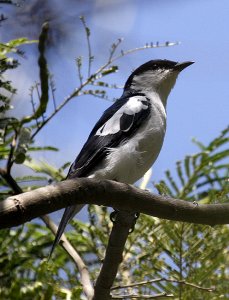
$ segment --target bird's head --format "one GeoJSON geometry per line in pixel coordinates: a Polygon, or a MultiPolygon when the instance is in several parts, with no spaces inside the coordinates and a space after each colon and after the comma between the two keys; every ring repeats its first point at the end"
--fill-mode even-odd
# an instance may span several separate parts
{"type": "Polygon", "coordinates": [[[190,61],[182,62],[181,63],[168,60],[151,60],[142,65],[135,70],[129,77],[125,85],[124,89],[124,93],[133,91],[149,93],[152,92],[157,92],[161,96],[162,100],[166,102],[166,100],[171,90],[175,84],[177,77],[181,71],[195,62],[190,61]]]}

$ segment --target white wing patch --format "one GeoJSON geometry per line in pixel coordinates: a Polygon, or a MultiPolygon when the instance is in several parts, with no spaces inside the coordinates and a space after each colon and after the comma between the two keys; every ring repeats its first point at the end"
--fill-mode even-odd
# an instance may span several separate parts
{"type": "Polygon", "coordinates": [[[105,124],[98,129],[95,135],[100,136],[106,136],[106,135],[118,133],[120,130],[120,120],[123,115],[123,114],[132,115],[138,113],[142,110],[144,110],[148,109],[148,105],[144,104],[147,99],[143,96],[132,96],[134,97],[130,97],[128,101],[108,120],[105,124]]]}

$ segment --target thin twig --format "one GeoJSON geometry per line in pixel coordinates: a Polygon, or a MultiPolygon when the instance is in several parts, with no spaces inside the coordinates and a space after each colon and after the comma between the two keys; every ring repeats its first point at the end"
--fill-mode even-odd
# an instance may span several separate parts
{"type": "Polygon", "coordinates": [[[52,96],[53,103],[54,107],[54,111],[56,111],[57,105],[56,106],[55,92],[56,88],[55,87],[55,83],[53,79],[53,75],[51,74],[50,73],[49,78],[50,84],[52,96]]]}
{"type": "Polygon", "coordinates": [[[163,47],[174,46],[179,44],[179,42],[175,42],[173,43],[168,43],[155,45],[153,44],[147,45],[143,47],[136,48],[128,50],[115,57],[110,61],[108,61],[102,66],[93,74],[89,77],[77,88],[68,96],[65,99],[49,117],[47,118],[33,134],[31,138],[33,139],[40,130],[58,113],[70,100],[79,95],[83,88],[87,85],[95,80],[97,80],[97,76],[112,63],[122,57],[126,55],[128,55],[138,51],[153,48],[163,47]]]}
{"type": "MultiPolygon", "coordinates": [[[[93,286],[90,280],[89,273],[86,266],[81,258],[77,252],[73,247],[64,234],[63,233],[61,240],[61,245],[63,248],[73,260],[79,270],[81,277],[81,281],[85,295],[86,295],[88,300],[91,300],[94,294],[94,291],[93,286]]],[[[24,192],[11,175],[11,174],[6,172],[6,170],[2,169],[0,169],[0,174],[5,180],[12,189],[13,190],[15,194],[20,194],[24,192]]],[[[40,217],[49,229],[55,234],[56,234],[57,230],[57,225],[52,221],[48,215],[44,215],[40,217]]]]}
{"type": "Polygon", "coordinates": [[[82,93],[82,95],[91,95],[97,98],[103,99],[111,102],[114,102],[114,98],[113,100],[108,98],[108,96],[107,96],[105,91],[101,90],[84,90],[82,93]]]}
{"type": "MultiPolygon", "coordinates": [[[[40,92],[38,87],[39,85],[38,81],[37,83],[36,81],[35,86],[36,90],[39,101],[40,103],[41,101],[41,97],[40,92]]],[[[42,120],[44,123],[44,115],[42,112],[42,120]]],[[[36,116],[36,118],[36,123],[38,119],[36,116]]],[[[36,115],[36,111],[35,110],[35,115],[36,115]]]]}
{"type": "Polygon", "coordinates": [[[110,54],[110,55],[108,59],[109,62],[111,62],[115,52],[116,51],[118,47],[121,43],[123,40],[123,38],[119,38],[116,43],[113,43],[111,47],[110,54]]]}
{"type": "MultiPolygon", "coordinates": [[[[94,293],[94,289],[92,284],[90,280],[90,276],[87,268],[84,262],[77,252],[66,238],[65,234],[63,234],[60,240],[60,244],[65,251],[67,252],[74,262],[80,273],[82,286],[83,286],[83,290],[88,300],[92,300],[94,293]]],[[[58,228],[57,225],[46,215],[41,217],[41,218],[46,225],[52,232],[55,236],[58,228]]]]}
{"type": "Polygon", "coordinates": [[[86,22],[84,16],[81,16],[80,19],[81,20],[85,30],[86,34],[87,43],[88,51],[88,77],[92,76],[91,75],[91,67],[93,59],[91,48],[90,37],[90,29],[87,27],[86,22]]]}
{"type": "Polygon", "coordinates": [[[133,53],[136,52],[147,49],[158,48],[166,47],[175,46],[180,44],[180,42],[165,42],[167,43],[159,44],[160,43],[155,44],[151,43],[146,45],[142,47],[139,47],[125,51],[121,51],[121,54],[113,58],[110,63],[112,63],[122,57],[133,53]]]}
{"type": "Polygon", "coordinates": [[[35,86],[38,98],[40,100],[41,97],[40,92],[38,86],[39,86],[39,82],[35,82],[35,86]]]}
{"type": "Polygon", "coordinates": [[[13,166],[13,160],[12,162],[14,152],[16,145],[17,135],[17,131],[15,131],[15,135],[13,137],[10,147],[10,151],[7,162],[6,168],[6,172],[9,174],[11,170],[12,164],[13,166]]]}
{"type": "Polygon", "coordinates": [[[81,90],[89,83],[91,79],[89,77],[81,86],[74,91],[68,96],[65,99],[57,108],[50,116],[46,118],[46,119],[36,130],[33,134],[31,138],[31,139],[35,139],[34,138],[41,129],[57,114],[71,99],[79,95],[81,90]]]}
{"type": "MultiPolygon", "coordinates": [[[[32,108],[33,113],[34,115],[36,111],[35,106],[34,100],[33,97],[33,92],[35,87],[33,85],[30,90],[32,92],[30,93],[32,108]]],[[[37,117],[36,119],[35,117],[36,123],[37,129],[39,125],[37,117]]]]}
{"type": "Polygon", "coordinates": [[[77,65],[78,75],[80,83],[81,86],[83,83],[83,77],[81,72],[82,62],[82,57],[80,56],[76,59],[77,65]]]}
{"type": "Polygon", "coordinates": [[[169,298],[170,297],[174,297],[174,295],[173,294],[161,293],[160,294],[152,295],[147,295],[131,294],[114,296],[113,295],[111,299],[124,299],[128,298],[141,299],[153,299],[165,297],[169,298]]]}
{"type": "Polygon", "coordinates": [[[217,289],[215,287],[211,287],[207,288],[206,287],[202,287],[193,283],[188,282],[184,280],[178,280],[171,278],[165,278],[161,277],[163,278],[157,278],[155,279],[138,282],[126,285],[121,285],[112,287],[111,290],[123,289],[131,287],[136,287],[149,284],[152,283],[162,282],[163,281],[177,283],[189,286],[202,290],[206,291],[211,292],[215,291],[217,289]]]}
{"type": "MultiPolygon", "coordinates": [[[[111,84],[104,82],[94,82],[90,84],[93,86],[97,86],[105,88],[116,89],[123,89],[124,86],[119,86],[116,84],[111,84]]],[[[98,75],[96,79],[99,79],[98,75]]]]}
{"type": "Polygon", "coordinates": [[[95,294],[93,300],[110,300],[110,289],[116,277],[119,265],[122,261],[122,255],[125,244],[130,230],[134,225],[136,221],[135,213],[131,212],[123,211],[118,211],[115,218],[114,223],[109,239],[105,257],[103,263],[101,270],[96,282],[95,289],[95,294]]]}

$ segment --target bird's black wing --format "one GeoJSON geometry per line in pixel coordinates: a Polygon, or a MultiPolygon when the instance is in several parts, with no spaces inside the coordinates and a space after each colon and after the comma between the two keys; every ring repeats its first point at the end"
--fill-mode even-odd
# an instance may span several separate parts
{"type": "MultiPolygon", "coordinates": [[[[67,178],[84,177],[93,171],[93,168],[106,156],[109,151],[109,148],[117,147],[133,136],[142,124],[147,121],[151,108],[149,99],[139,93],[128,97],[122,97],[106,110],[93,129],[89,137],[75,161],[70,168],[67,178]]],[[[83,207],[81,205],[67,207],[62,218],[50,253],[50,257],[61,237],[68,222],[75,214],[78,211],[83,207]]]]}
{"type": "Polygon", "coordinates": [[[135,94],[128,97],[122,97],[118,100],[104,112],[102,116],[96,124],[89,136],[81,151],[72,165],[71,166],[67,178],[82,177],[86,177],[93,169],[109,152],[110,148],[118,147],[122,143],[129,139],[148,118],[150,111],[150,102],[148,98],[139,93],[140,94],[135,94]]]}

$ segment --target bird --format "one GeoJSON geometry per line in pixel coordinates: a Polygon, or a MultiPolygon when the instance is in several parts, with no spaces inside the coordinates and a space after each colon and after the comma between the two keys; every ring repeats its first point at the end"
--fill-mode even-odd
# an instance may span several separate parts
{"type": "MultiPolygon", "coordinates": [[[[129,184],[133,184],[142,177],[153,164],[157,158],[161,150],[166,130],[166,109],[167,99],[173,87],[180,72],[194,63],[193,61],[177,62],[164,59],[158,59],[146,62],[133,71],[126,81],[121,97],[105,110],[101,117],[95,125],[90,134],[82,149],[70,167],[66,179],[82,177],[101,179],[107,179],[129,184]]],[[[68,206],[65,210],[61,220],[51,250],[50,257],[59,242],[67,224],[84,205],[76,205],[68,206]]]]}

